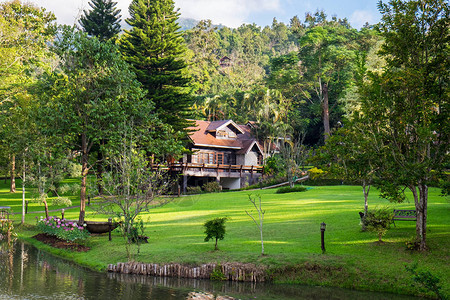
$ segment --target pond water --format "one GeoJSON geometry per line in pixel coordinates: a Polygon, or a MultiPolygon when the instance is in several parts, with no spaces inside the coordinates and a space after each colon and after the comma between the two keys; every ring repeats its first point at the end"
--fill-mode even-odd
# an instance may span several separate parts
{"type": "Polygon", "coordinates": [[[121,299],[147,299],[168,300],[187,299],[188,295],[194,293],[208,293],[217,296],[228,296],[238,299],[362,299],[415,299],[410,297],[389,294],[362,292],[342,289],[292,285],[239,283],[235,282],[217,282],[206,280],[199,280],[151,277],[134,275],[93,272],[39,250],[32,246],[17,240],[12,246],[0,242],[0,299],[121,299]]]}

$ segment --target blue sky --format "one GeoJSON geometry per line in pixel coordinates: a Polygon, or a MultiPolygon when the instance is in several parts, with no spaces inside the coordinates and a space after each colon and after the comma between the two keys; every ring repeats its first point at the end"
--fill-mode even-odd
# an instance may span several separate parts
{"type": "MultiPolygon", "coordinates": [[[[223,24],[230,27],[237,27],[243,23],[254,23],[263,27],[271,24],[274,17],[279,21],[288,23],[291,18],[296,15],[303,21],[306,12],[314,12],[318,10],[324,10],[329,17],[335,15],[339,18],[347,17],[353,27],[359,28],[366,22],[373,24],[379,21],[380,15],[377,9],[377,4],[378,0],[260,0],[175,0],[175,4],[180,10],[182,17],[198,19],[211,19],[214,24],[223,24]]],[[[58,19],[58,23],[67,24],[73,24],[80,15],[83,9],[89,9],[88,4],[89,0],[30,0],[39,6],[54,12],[58,19]]],[[[115,0],[122,11],[122,17],[128,17],[128,6],[131,0],[115,0]]]]}

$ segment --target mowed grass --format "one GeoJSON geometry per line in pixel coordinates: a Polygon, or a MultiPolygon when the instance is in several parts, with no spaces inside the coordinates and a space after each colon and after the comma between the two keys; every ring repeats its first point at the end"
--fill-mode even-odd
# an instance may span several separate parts
{"type": "MultiPolygon", "coordinates": [[[[140,254],[133,259],[141,262],[164,263],[176,262],[196,265],[211,262],[234,262],[253,263],[269,267],[279,281],[340,286],[342,287],[413,294],[421,294],[420,290],[412,286],[411,275],[406,272],[405,266],[417,261],[420,270],[427,270],[439,277],[446,293],[450,292],[449,266],[450,242],[450,203],[448,198],[440,197],[438,189],[430,188],[429,194],[427,239],[430,250],[425,253],[410,252],[404,244],[415,236],[415,222],[396,222],[397,227],[392,227],[383,239],[385,243],[378,244],[376,234],[360,230],[358,212],[363,210],[363,196],[360,186],[325,186],[321,187],[311,187],[305,192],[275,194],[276,190],[267,190],[232,192],[187,196],[176,198],[170,204],[141,214],[150,243],[141,245],[140,254]],[[214,242],[204,242],[203,222],[216,217],[228,217],[225,240],[219,241],[219,251],[214,251],[214,242]],[[263,237],[266,256],[261,256],[261,243],[258,229],[246,212],[252,213],[256,217],[257,213],[248,199],[250,192],[253,196],[260,195],[265,212],[263,237]],[[325,235],[326,245],[326,254],[321,254],[320,241],[320,222],[327,223],[325,235]]],[[[91,236],[87,242],[91,249],[88,253],[77,253],[60,250],[50,250],[55,253],[96,269],[104,270],[108,264],[127,260],[123,239],[114,231],[112,243],[108,241],[107,235],[91,236]]],[[[369,198],[369,207],[382,207],[414,209],[412,196],[408,195],[409,202],[398,204],[379,198],[377,191],[373,189],[369,198]]],[[[11,205],[16,213],[21,211],[21,193],[10,194],[8,186],[3,184],[0,190],[0,205],[11,205]]],[[[106,220],[107,216],[95,215],[89,207],[87,220],[106,220]]],[[[78,208],[66,210],[66,218],[78,219],[78,208]]],[[[36,214],[27,214],[26,223],[34,224],[36,214]]],[[[26,238],[35,233],[31,230],[24,230],[19,234],[26,238]]],[[[43,210],[43,206],[35,203],[31,207],[31,211],[43,210]]],[[[18,223],[21,215],[15,215],[14,220],[18,223]]]]}

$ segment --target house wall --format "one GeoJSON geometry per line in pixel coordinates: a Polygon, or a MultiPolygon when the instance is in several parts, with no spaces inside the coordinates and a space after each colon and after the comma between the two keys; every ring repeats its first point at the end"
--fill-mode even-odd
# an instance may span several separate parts
{"type": "Polygon", "coordinates": [[[241,154],[237,154],[236,157],[236,164],[239,165],[245,165],[245,155],[241,154]]]}
{"type": "Polygon", "coordinates": [[[254,165],[254,166],[258,165],[258,153],[254,152],[255,151],[251,151],[246,155],[245,156],[244,163],[242,164],[246,165],[250,165],[248,166],[254,165]]]}

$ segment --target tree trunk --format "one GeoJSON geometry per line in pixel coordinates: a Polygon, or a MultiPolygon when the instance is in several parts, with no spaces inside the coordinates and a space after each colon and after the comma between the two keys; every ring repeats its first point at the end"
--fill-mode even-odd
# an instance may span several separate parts
{"type": "Polygon", "coordinates": [[[103,193],[103,186],[102,182],[103,170],[103,164],[102,166],[103,158],[103,154],[101,150],[99,149],[97,153],[97,170],[96,174],[97,178],[97,187],[99,195],[102,195],[103,193]]]}
{"type": "Polygon", "coordinates": [[[11,158],[11,163],[10,176],[11,180],[10,191],[11,193],[15,193],[16,192],[15,177],[15,155],[12,155],[11,158]]]}
{"type": "Polygon", "coordinates": [[[261,220],[260,222],[260,228],[261,244],[262,250],[261,255],[264,256],[264,247],[263,236],[263,232],[262,227],[263,225],[261,220]]]}
{"type": "Polygon", "coordinates": [[[362,186],[363,184],[364,202],[364,215],[362,219],[361,220],[362,227],[362,231],[366,231],[367,229],[365,223],[365,219],[368,213],[368,197],[370,189],[370,185],[369,187],[364,179],[362,186]]]}
{"type": "Polygon", "coordinates": [[[423,251],[427,250],[426,241],[426,232],[427,212],[428,190],[428,186],[420,181],[418,185],[419,195],[415,186],[410,188],[413,194],[415,202],[416,213],[417,217],[416,226],[416,238],[419,243],[419,251],[423,251]]]}
{"type": "Polygon", "coordinates": [[[419,251],[423,251],[427,250],[426,241],[427,218],[427,212],[428,190],[428,186],[420,182],[418,186],[419,190],[419,208],[416,206],[417,215],[416,232],[417,237],[420,241],[419,251]]]}
{"type": "Polygon", "coordinates": [[[329,111],[329,106],[328,91],[328,87],[326,83],[324,83],[322,87],[323,103],[323,120],[324,132],[324,136],[325,142],[329,137],[331,132],[330,130],[329,111]]]}
{"type": "Polygon", "coordinates": [[[49,217],[48,205],[46,200],[44,198],[43,202],[45,211],[46,218],[48,219],[49,217]]]}
{"type": "Polygon", "coordinates": [[[82,164],[81,179],[80,200],[80,204],[79,225],[81,226],[84,222],[85,214],[86,192],[88,165],[87,141],[86,135],[84,132],[81,136],[82,142],[82,164]]]}
{"type": "Polygon", "coordinates": [[[218,250],[218,240],[216,237],[215,244],[215,250],[218,250]]]}
{"type": "Polygon", "coordinates": [[[23,159],[23,170],[22,187],[22,213],[21,224],[23,225],[25,221],[25,189],[26,171],[25,156],[23,159]]]}
{"type": "Polygon", "coordinates": [[[364,201],[365,199],[364,206],[364,215],[366,216],[368,212],[368,197],[370,189],[370,186],[367,185],[365,180],[363,181],[363,185],[364,201]]]}

